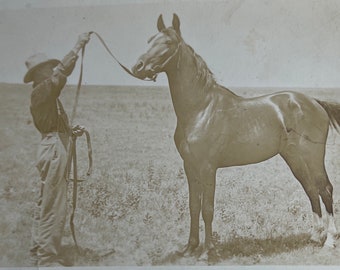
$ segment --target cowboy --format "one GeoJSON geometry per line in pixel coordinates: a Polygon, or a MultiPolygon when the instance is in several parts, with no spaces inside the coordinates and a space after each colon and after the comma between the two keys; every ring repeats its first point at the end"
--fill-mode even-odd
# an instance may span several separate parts
{"type": "Polygon", "coordinates": [[[65,176],[69,138],[72,134],[78,136],[82,134],[83,128],[78,126],[70,128],[67,116],[59,99],[60,94],[67,81],[67,77],[72,73],[78,58],[78,53],[90,39],[90,33],[85,33],[80,35],[76,44],[72,50],[64,57],[62,61],[47,58],[45,54],[39,53],[29,57],[25,64],[28,70],[24,77],[24,82],[27,83],[33,82],[33,90],[31,96],[31,102],[30,109],[35,126],[41,134],[42,138],[38,149],[37,162],[36,166],[40,174],[40,181],[41,187],[34,213],[33,227],[32,232],[32,240],[30,252],[33,263],[39,266],[51,266],[60,265],[69,266],[73,264],[60,256],[61,248],[61,243],[66,217],[66,212],[67,208],[66,201],[67,182],[65,176]]]}

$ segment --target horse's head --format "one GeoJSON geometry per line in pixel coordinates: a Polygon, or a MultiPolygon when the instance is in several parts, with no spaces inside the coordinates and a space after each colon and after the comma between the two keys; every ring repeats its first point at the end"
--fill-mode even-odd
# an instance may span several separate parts
{"type": "Polygon", "coordinates": [[[140,56],[136,64],[132,67],[132,71],[134,75],[141,79],[150,78],[154,80],[156,79],[158,73],[166,71],[167,66],[171,61],[176,56],[181,42],[180,23],[178,16],[175,13],[173,16],[172,26],[167,28],[165,26],[163,20],[162,15],[160,15],[157,22],[157,26],[159,33],[149,39],[148,43],[152,43],[150,42],[153,41],[151,46],[148,51],[144,54],[140,56]]]}

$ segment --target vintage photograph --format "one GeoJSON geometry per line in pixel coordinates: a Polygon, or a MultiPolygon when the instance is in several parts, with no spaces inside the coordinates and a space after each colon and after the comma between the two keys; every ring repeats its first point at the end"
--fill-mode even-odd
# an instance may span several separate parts
{"type": "Polygon", "coordinates": [[[132,269],[315,269],[337,269],[340,264],[339,232],[340,216],[340,75],[340,0],[99,0],[17,0],[0,0],[1,61],[0,66],[0,172],[1,216],[0,269],[17,268],[132,269]]]}

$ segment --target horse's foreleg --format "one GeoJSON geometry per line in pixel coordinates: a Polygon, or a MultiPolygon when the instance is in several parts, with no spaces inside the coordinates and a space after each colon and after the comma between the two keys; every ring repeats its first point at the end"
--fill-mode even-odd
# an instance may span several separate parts
{"type": "Polygon", "coordinates": [[[212,176],[207,179],[203,179],[206,181],[203,186],[203,196],[202,209],[202,213],[203,219],[205,223],[205,249],[209,250],[215,247],[214,246],[212,239],[212,224],[214,212],[214,207],[215,185],[215,177],[212,177],[212,176]]]}
{"type": "Polygon", "coordinates": [[[190,219],[191,217],[190,226],[190,232],[189,239],[187,244],[183,250],[179,251],[180,254],[185,255],[191,255],[196,248],[198,247],[199,243],[199,218],[201,210],[202,187],[198,177],[194,172],[192,168],[185,162],[184,167],[188,181],[189,191],[189,201],[190,219]]]}
{"type": "Polygon", "coordinates": [[[200,259],[204,260],[208,260],[208,252],[215,251],[215,248],[212,237],[212,224],[214,212],[214,204],[215,188],[216,170],[214,171],[210,171],[202,175],[202,180],[204,181],[203,188],[202,212],[202,216],[205,223],[205,241],[203,253],[201,254],[200,259]]]}

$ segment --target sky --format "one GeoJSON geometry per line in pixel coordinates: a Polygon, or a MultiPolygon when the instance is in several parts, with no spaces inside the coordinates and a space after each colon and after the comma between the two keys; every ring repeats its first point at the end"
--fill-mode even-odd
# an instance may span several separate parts
{"type": "MultiPolygon", "coordinates": [[[[80,33],[91,31],[95,31],[101,35],[118,59],[128,67],[132,67],[140,55],[148,49],[147,39],[157,32],[156,24],[158,16],[162,13],[166,25],[171,25],[173,12],[180,17],[182,37],[205,60],[218,82],[227,87],[306,87],[319,88],[340,87],[340,0],[188,0],[54,0],[0,0],[0,32],[1,36],[0,49],[1,56],[0,67],[0,82],[21,83],[26,70],[24,63],[27,58],[34,53],[43,52],[52,58],[61,58],[69,52],[75,44],[80,33]]],[[[160,75],[156,83],[140,81],[124,72],[110,57],[96,37],[92,36],[85,53],[83,83],[94,85],[168,85],[165,74],[160,75]]],[[[69,80],[69,84],[76,84],[79,74],[79,62],[69,80]]]]}

